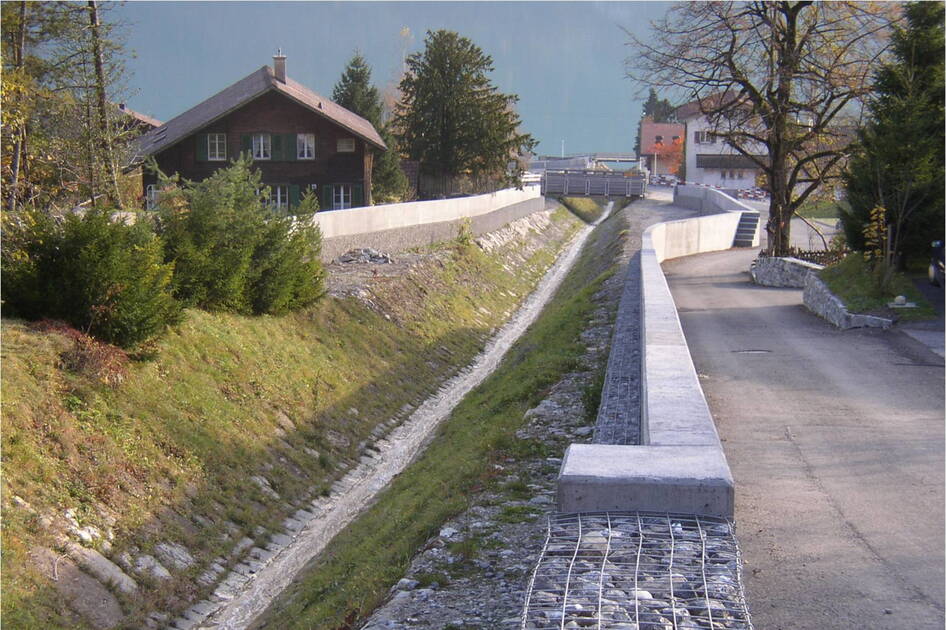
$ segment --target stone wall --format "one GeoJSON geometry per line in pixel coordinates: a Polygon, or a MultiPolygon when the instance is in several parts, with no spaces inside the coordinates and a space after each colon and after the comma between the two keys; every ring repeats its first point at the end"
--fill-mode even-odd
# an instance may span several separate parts
{"type": "Polygon", "coordinates": [[[867,327],[889,328],[894,321],[886,318],[862,314],[850,313],[839,298],[831,292],[825,283],[814,273],[809,273],[806,277],[803,295],[803,301],[806,307],[814,313],[839,328],[844,329],[867,327]]]}
{"type": "Polygon", "coordinates": [[[762,286],[804,288],[807,276],[812,272],[820,271],[825,266],[791,257],[773,257],[763,256],[756,259],[750,267],[750,272],[753,282],[762,286]]]}

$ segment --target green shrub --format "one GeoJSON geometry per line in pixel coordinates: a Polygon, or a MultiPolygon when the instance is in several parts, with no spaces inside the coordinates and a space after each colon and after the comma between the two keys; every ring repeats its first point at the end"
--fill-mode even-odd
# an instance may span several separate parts
{"type": "Polygon", "coordinates": [[[174,295],[189,306],[241,313],[281,313],[308,305],[323,294],[324,275],[319,258],[322,238],[317,227],[307,219],[318,207],[313,195],[306,195],[297,209],[297,217],[278,216],[268,205],[268,193],[249,157],[241,157],[229,167],[218,170],[205,181],[180,183],[174,178],[162,178],[162,191],[159,197],[158,226],[166,244],[165,259],[175,265],[173,287],[174,295]]]}
{"type": "Polygon", "coordinates": [[[107,210],[89,210],[84,216],[70,215],[59,221],[36,211],[5,218],[2,278],[5,308],[12,314],[31,319],[47,318],[64,320],[76,328],[89,332],[99,339],[125,347],[133,346],[159,335],[167,326],[179,320],[181,309],[169,291],[173,265],[163,263],[162,244],[145,221],[132,225],[111,221],[107,210]]]}

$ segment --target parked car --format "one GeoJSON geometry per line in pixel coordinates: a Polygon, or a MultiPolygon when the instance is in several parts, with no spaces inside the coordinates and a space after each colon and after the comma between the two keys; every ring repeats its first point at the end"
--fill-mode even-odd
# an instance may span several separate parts
{"type": "Polygon", "coordinates": [[[932,241],[931,248],[932,246],[931,259],[928,273],[929,281],[932,285],[941,287],[944,286],[944,244],[942,240],[932,241]]]}

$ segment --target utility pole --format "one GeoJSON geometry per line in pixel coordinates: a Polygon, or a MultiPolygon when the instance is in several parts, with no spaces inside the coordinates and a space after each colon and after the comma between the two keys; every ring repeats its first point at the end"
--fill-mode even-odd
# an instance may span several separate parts
{"type": "Polygon", "coordinates": [[[566,140],[562,139],[561,144],[561,158],[564,158],[565,156],[565,141],[566,140]]]}

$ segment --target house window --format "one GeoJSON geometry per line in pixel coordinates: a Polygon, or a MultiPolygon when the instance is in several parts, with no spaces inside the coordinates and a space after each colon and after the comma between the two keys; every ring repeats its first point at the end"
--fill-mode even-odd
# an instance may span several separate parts
{"type": "Polygon", "coordinates": [[[210,161],[225,161],[227,156],[226,145],[226,134],[222,133],[211,133],[207,135],[207,159],[210,161]]]}
{"type": "Polygon", "coordinates": [[[150,211],[155,209],[156,205],[157,195],[157,186],[153,184],[146,185],[145,196],[145,209],[150,211]]]}
{"type": "Polygon", "coordinates": [[[337,141],[337,152],[342,153],[350,153],[355,151],[355,138],[339,138],[337,141]]]}
{"type": "Polygon", "coordinates": [[[286,212],[289,210],[289,185],[272,185],[270,188],[270,204],[273,209],[277,211],[286,212]]]}
{"type": "Polygon", "coordinates": [[[337,184],[334,186],[333,199],[333,209],[344,209],[351,208],[352,200],[352,186],[349,184],[337,184]]]}
{"type": "Polygon", "coordinates": [[[252,139],[252,146],[253,158],[257,160],[270,160],[272,155],[271,146],[271,135],[267,133],[262,133],[260,134],[253,134],[252,139]]]}
{"type": "Polygon", "coordinates": [[[297,135],[297,159],[315,159],[315,134],[309,133],[301,133],[297,135]]]}
{"type": "Polygon", "coordinates": [[[694,142],[697,144],[715,144],[715,137],[712,132],[704,131],[694,131],[694,142]]]}

